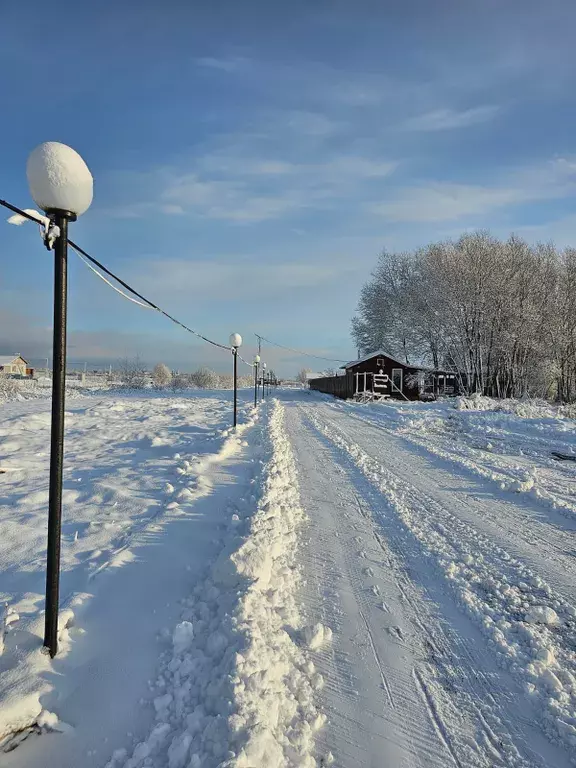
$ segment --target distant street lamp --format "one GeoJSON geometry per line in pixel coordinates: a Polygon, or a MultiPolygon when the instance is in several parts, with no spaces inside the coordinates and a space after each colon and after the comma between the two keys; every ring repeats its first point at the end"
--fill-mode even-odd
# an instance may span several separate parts
{"type": "Polygon", "coordinates": [[[236,333],[232,333],[229,338],[229,342],[233,353],[233,369],[234,403],[233,426],[236,427],[237,423],[237,363],[238,349],[242,344],[242,338],[240,334],[236,333]]]}
{"type": "MultiPolygon", "coordinates": [[[[27,161],[27,176],[31,195],[37,205],[48,215],[53,227],[55,262],[54,293],[51,443],[50,460],[45,627],[44,644],[53,658],[58,649],[59,580],[60,566],[65,389],[67,313],[67,251],[68,221],[74,221],[90,207],[93,195],[93,178],[86,164],[79,154],[69,146],[56,142],[45,142],[32,151],[27,161]]],[[[52,246],[47,237],[47,248],[52,246]]]]}
{"type": "Polygon", "coordinates": [[[260,357],[257,353],[254,358],[254,407],[258,406],[257,405],[258,397],[258,372],[260,360],[260,357]]]}
{"type": "Polygon", "coordinates": [[[267,365],[264,361],[262,364],[261,378],[262,380],[262,400],[266,399],[265,398],[265,381],[266,369],[267,365]]]}

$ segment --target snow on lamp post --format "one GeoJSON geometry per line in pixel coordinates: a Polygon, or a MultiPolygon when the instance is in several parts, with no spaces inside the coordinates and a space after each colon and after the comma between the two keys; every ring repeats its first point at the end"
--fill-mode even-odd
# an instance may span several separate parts
{"type": "Polygon", "coordinates": [[[260,360],[260,357],[257,353],[254,358],[254,407],[258,406],[257,405],[258,397],[258,372],[260,360]]]}
{"type": "Polygon", "coordinates": [[[262,400],[266,399],[265,398],[265,381],[267,364],[264,361],[262,364],[262,400]]]}
{"type": "Polygon", "coordinates": [[[67,308],[67,250],[68,222],[73,221],[90,207],[93,194],[93,178],[86,164],[79,154],[69,146],[56,142],[45,142],[32,151],[27,161],[27,176],[31,195],[35,202],[48,216],[51,221],[53,240],[46,239],[47,247],[53,247],[55,259],[52,386],[52,401],[47,558],[45,623],[44,645],[53,658],[58,651],[58,628],[62,495],[66,354],[67,308]]]}
{"type": "Polygon", "coordinates": [[[242,344],[242,338],[240,334],[236,333],[232,333],[229,338],[229,342],[233,353],[233,375],[234,397],[234,403],[233,426],[236,427],[237,423],[237,363],[238,349],[242,344]]]}

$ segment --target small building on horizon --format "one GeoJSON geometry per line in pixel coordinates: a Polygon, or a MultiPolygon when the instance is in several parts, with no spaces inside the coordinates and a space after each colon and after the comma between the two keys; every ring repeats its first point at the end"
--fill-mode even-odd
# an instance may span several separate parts
{"type": "Polygon", "coordinates": [[[18,353],[10,355],[0,355],[0,374],[12,376],[20,376],[24,377],[33,375],[33,368],[30,368],[28,362],[18,353]]]}

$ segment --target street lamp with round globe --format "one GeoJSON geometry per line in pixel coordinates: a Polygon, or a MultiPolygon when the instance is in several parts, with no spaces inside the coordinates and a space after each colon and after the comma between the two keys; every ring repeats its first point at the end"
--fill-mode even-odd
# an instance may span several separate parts
{"type": "Polygon", "coordinates": [[[234,392],[233,399],[233,426],[236,427],[237,423],[237,367],[238,349],[242,344],[242,338],[240,334],[236,333],[231,333],[229,339],[230,347],[232,348],[233,358],[233,388],[234,392]]]}
{"type": "Polygon", "coordinates": [[[240,334],[236,333],[232,333],[229,338],[229,342],[231,347],[236,349],[242,346],[242,338],[240,334]]]}
{"type": "Polygon", "coordinates": [[[45,623],[44,645],[53,658],[58,650],[58,627],[63,465],[66,354],[67,310],[67,265],[68,221],[74,221],[89,208],[93,197],[93,178],[84,160],[73,148],[58,142],[44,142],[34,149],[28,158],[26,171],[31,195],[37,205],[49,215],[55,239],[45,238],[48,249],[54,247],[55,264],[54,295],[52,403],[49,491],[45,623]]]}
{"type": "Polygon", "coordinates": [[[67,213],[66,219],[74,220],[89,208],[93,197],[93,178],[83,158],[73,148],[58,142],[44,142],[32,151],[27,162],[27,175],[31,196],[39,207],[48,213],[67,213]]]}
{"type": "Polygon", "coordinates": [[[258,397],[258,372],[260,360],[260,355],[256,354],[254,357],[254,364],[253,362],[254,370],[254,407],[258,406],[257,405],[258,397]]]}

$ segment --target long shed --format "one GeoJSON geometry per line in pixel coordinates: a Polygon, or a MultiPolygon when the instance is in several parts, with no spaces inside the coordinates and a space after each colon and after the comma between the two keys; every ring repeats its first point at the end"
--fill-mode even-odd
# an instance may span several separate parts
{"type": "Polygon", "coordinates": [[[459,393],[458,376],[456,372],[410,365],[402,362],[382,350],[377,350],[342,366],[343,375],[310,380],[310,388],[346,399],[352,398],[361,399],[380,399],[393,398],[405,400],[431,399],[440,395],[453,395],[459,393]]]}

